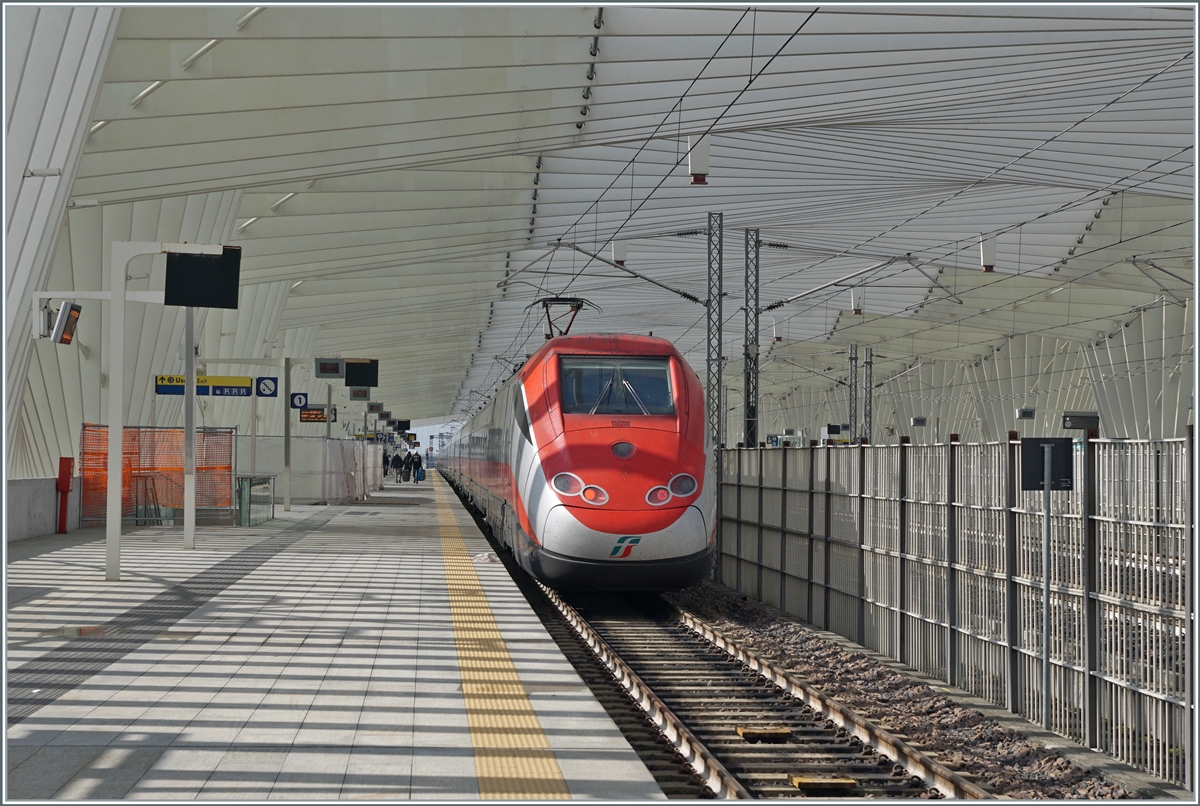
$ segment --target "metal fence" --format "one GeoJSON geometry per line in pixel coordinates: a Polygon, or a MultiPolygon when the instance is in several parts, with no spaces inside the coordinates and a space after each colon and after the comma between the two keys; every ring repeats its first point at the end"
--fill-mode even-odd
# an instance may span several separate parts
{"type": "Polygon", "coordinates": [[[1020,491],[1021,443],[861,446],[725,450],[721,457],[720,582],[1041,723],[1043,696],[1049,696],[1049,729],[1162,778],[1192,788],[1191,498],[1190,494],[1191,440],[1116,441],[1091,438],[1074,443],[1074,492],[1052,492],[1050,519],[1050,691],[1042,691],[1043,650],[1042,493],[1020,491]]]}

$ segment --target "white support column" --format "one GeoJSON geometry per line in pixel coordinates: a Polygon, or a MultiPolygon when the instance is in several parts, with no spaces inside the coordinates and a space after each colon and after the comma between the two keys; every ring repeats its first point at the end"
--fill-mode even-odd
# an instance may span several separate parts
{"type": "Polygon", "coordinates": [[[184,549],[195,549],[196,493],[195,456],[195,425],[196,385],[194,307],[188,306],[185,310],[185,375],[184,410],[184,549]]]}
{"type": "Polygon", "coordinates": [[[124,424],[124,371],[126,280],[128,264],[134,258],[141,255],[156,254],[163,250],[160,242],[112,242],[110,271],[110,325],[108,381],[108,441],[105,576],[107,581],[120,581],[120,547],[122,504],[123,430],[124,424]]]}
{"type": "Polygon", "coordinates": [[[284,511],[291,511],[291,469],[290,436],[291,386],[290,374],[291,368],[291,358],[284,358],[284,417],[284,511]]]}

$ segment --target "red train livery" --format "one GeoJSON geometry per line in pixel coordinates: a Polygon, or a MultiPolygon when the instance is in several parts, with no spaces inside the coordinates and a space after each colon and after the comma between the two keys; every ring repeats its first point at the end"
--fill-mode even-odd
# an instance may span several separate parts
{"type": "Polygon", "coordinates": [[[527,572],[551,587],[623,590],[663,590],[683,588],[709,575],[714,557],[716,486],[706,428],[704,393],[695,374],[670,342],[654,337],[606,334],[557,337],[546,342],[466,425],[439,458],[439,469],[477,508],[527,572]]]}

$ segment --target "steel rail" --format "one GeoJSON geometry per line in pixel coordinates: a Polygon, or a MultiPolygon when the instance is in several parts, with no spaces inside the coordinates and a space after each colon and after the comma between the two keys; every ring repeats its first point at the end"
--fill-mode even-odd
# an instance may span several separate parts
{"type": "Polygon", "coordinates": [[[682,608],[674,605],[679,612],[681,620],[688,628],[798,699],[866,744],[892,756],[909,774],[918,777],[951,799],[995,799],[994,795],[921,752],[895,735],[874,724],[782,669],[739,646],[682,608]]]}
{"type": "Polygon", "coordinates": [[[727,770],[684,724],[620,657],[609,645],[571,606],[567,604],[552,590],[539,582],[538,586],[581,638],[612,673],[618,682],[678,751],[691,768],[700,776],[710,791],[720,798],[752,799],[753,795],[727,770]]]}

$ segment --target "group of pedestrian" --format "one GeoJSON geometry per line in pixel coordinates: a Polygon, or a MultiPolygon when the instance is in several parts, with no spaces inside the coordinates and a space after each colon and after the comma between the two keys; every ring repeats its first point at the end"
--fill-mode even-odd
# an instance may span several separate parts
{"type": "MultiPolygon", "coordinates": [[[[409,482],[411,477],[412,483],[419,483],[424,478],[423,461],[421,455],[417,451],[409,452],[402,450],[398,450],[390,457],[390,467],[396,480],[405,483],[409,482]]],[[[389,464],[389,460],[385,452],[384,459],[384,474],[386,477],[389,464]]]]}

